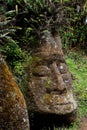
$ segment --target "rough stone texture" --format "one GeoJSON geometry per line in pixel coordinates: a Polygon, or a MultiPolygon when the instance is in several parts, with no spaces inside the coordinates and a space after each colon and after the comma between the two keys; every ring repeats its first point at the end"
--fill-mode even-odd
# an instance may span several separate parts
{"type": "Polygon", "coordinates": [[[48,32],[44,31],[42,35],[41,42],[41,46],[39,46],[33,53],[31,66],[30,64],[29,69],[29,83],[27,95],[27,102],[29,107],[29,111],[34,112],[45,113],[60,115],[64,115],[69,114],[75,112],[77,107],[76,102],[74,98],[73,91],[73,87],[71,75],[69,71],[66,63],[64,57],[64,53],[63,55],[61,40],[58,34],[59,33],[50,34],[52,33],[48,32]]]}
{"type": "Polygon", "coordinates": [[[15,81],[12,74],[10,72],[5,62],[1,56],[0,57],[0,130],[30,130],[29,127],[29,123],[27,109],[25,101],[22,94],[15,81]]]}

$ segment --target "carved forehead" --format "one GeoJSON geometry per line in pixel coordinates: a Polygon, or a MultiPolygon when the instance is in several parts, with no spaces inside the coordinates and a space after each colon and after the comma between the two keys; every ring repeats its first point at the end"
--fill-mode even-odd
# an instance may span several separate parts
{"type": "Polygon", "coordinates": [[[36,49],[35,55],[42,57],[46,57],[52,55],[62,55],[63,56],[62,48],[61,48],[58,46],[54,44],[53,45],[47,42],[45,42],[44,45],[36,49]]]}
{"type": "Polygon", "coordinates": [[[46,57],[50,55],[58,54],[63,55],[62,47],[61,40],[59,35],[54,35],[53,37],[52,32],[51,34],[48,30],[47,32],[44,31],[40,40],[39,46],[33,51],[39,56],[43,56],[46,57]]]}
{"type": "Polygon", "coordinates": [[[31,65],[33,65],[30,67],[42,65],[47,65],[45,66],[52,64],[54,62],[58,63],[56,64],[65,63],[65,61],[64,57],[59,54],[54,54],[50,55],[46,57],[42,55],[38,55],[34,56],[36,55],[32,56],[33,58],[31,65]]]}

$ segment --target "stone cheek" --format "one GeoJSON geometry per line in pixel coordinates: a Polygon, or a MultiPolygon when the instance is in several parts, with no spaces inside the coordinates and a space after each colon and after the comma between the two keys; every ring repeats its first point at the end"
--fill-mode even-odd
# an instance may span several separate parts
{"type": "Polygon", "coordinates": [[[68,89],[70,86],[72,90],[73,87],[72,82],[71,75],[68,71],[67,73],[62,75],[63,80],[67,87],[68,89]]]}
{"type": "Polygon", "coordinates": [[[7,66],[5,62],[0,61],[1,62],[0,67],[0,129],[5,130],[29,130],[29,123],[27,109],[25,101],[22,94],[19,89],[12,75],[9,71],[7,66]]]}

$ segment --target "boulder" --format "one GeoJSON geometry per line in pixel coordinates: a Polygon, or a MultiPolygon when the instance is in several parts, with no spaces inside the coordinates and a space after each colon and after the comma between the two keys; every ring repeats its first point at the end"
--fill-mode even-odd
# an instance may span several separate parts
{"type": "Polygon", "coordinates": [[[1,55],[0,56],[0,130],[30,130],[29,128],[29,124],[27,108],[23,95],[20,90],[13,77],[13,76],[9,70],[6,64],[1,55]]]}
{"type": "Polygon", "coordinates": [[[31,112],[48,114],[61,115],[73,115],[70,113],[74,113],[76,111],[77,107],[73,92],[73,85],[71,75],[69,71],[68,67],[65,60],[62,48],[61,40],[59,35],[57,32],[53,33],[51,33],[48,31],[43,31],[41,38],[41,40],[39,46],[35,49],[34,50],[32,54],[32,61],[29,67],[29,72],[28,70],[29,78],[28,76],[29,81],[27,95],[27,103],[29,107],[29,111],[31,112]]]}

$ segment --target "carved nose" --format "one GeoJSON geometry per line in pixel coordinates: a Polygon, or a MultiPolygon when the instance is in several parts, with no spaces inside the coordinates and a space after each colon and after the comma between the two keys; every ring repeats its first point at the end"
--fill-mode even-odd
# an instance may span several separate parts
{"type": "Polygon", "coordinates": [[[55,89],[61,91],[62,91],[66,90],[66,86],[61,75],[57,65],[55,61],[53,64],[52,62],[52,66],[50,67],[52,67],[53,79],[56,84],[55,89]]]}

